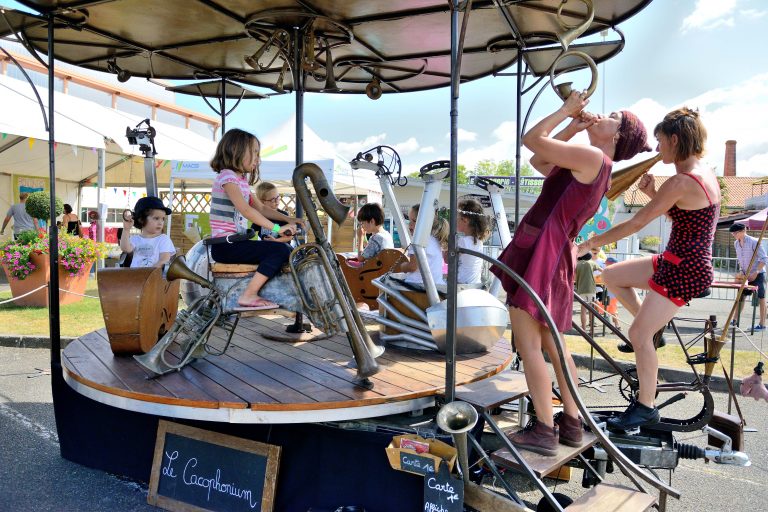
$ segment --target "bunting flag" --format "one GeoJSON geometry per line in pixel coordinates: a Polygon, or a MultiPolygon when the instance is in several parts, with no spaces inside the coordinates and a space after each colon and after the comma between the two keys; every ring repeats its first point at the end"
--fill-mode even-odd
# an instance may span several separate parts
{"type": "Polygon", "coordinates": [[[54,151],[56,151],[58,146],[58,142],[54,142],[54,151]]]}
{"type": "Polygon", "coordinates": [[[30,150],[33,149],[35,143],[35,139],[33,138],[29,138],[28,141],[29,146],[30,150]]]}
{"type": "Polygon", "coordinates": [[[3,140],[7,138],[7,133],[2,133],[2,138],[3,140]]]}
{"type": "Polygon", "coordinates": [[[78,147],[74,145],[72,146],[71,146],[73,154],[76,157],[78,154],[78,147]]]}

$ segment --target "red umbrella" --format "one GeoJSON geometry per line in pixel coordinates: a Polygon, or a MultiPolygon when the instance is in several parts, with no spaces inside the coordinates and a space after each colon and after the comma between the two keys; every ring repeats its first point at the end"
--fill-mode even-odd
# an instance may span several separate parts
{"type": "Polygon", "coordinates": [[[765,222],[768,215],[768,207],[747,218],[745,221],[748,229],[753,230],[761,230],[765,222]]]}

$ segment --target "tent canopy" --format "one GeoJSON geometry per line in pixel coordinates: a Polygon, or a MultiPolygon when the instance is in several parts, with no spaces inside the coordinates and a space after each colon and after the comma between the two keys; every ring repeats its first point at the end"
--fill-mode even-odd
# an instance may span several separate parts
{"type": "MultiPolygon", "coordinates": [[[[56,171],[57,179],[68,182],[83,182],[96,175],[98,162],[97,150],[106,150],[107,185],[127,185],[144,182],[143,161],[138,147],[130,145],[125,135],[126,126],[135,127],[142,118],[69,95],[55,92],[54,104],[55,108],[56,171]]],[[[0,101],[3,106],[3,115],[0,121],[0,132],[5,134],[0,143],[0,167],[6,173],[48,177],[48,136],[41,107],[28,83],[5,76],[0,76],[0,101]]],[[[215,142],[191,131],[153,120],[152,125],[157,131],[155,142],[158,160],[184,159],[199,160],[210,158],[215,150],[215,142]]],[[[158,165],[158,183],[168,182],[169,170],[158,165]]],[[[42,89],[40,95],[47,110],[47,89],[42,89]]]]}

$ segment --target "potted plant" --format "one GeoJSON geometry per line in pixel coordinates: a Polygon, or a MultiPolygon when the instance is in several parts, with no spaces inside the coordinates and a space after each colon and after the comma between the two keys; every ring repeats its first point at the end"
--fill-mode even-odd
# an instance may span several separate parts
{"type": "MultiPolygon", "coordinates": [[[[48,222],[50,218],[50,193],[46,191],[40,191],[29,194],[25,206],[26,211],[31,217],[48,222]]],[[[55,199],[55,209],[57,217],[63,213],[63,201],[57,197],[55,199]]]]}
{"type": "MultiPolygon", "coordinates": [[[[7,275],[13,297],[20,297],[14,304],[25,306],[48,306],[48,293],[46,287],[50,279],[49,256],[50,252],[48,235],[41,230],[21,232],[17,238],[0,245],[0,262],[7,275]]],[[[85,290],[89,273],[95,260],[106,255],[106,246],[90,239],[61,233],[58,244],[59,294],[60,305],[80,301],[85,290]]]]}
{"type": "Polygon", "coordinates": [[[658,253],[659,251],[661,240],[658,236],[645,236],[640,241],[640,247],[645,250],[647,250],[654,253],[658,253]]]}

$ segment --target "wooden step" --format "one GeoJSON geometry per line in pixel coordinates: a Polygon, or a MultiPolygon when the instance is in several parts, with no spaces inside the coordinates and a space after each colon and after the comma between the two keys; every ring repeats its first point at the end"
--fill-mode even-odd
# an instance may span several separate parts
{"type": "MultiPolygon", "coordinates": [[[[519,449],[520,453],[527,463],[538,477],[542,478],[576,457],[581,453],[596,443],[597,439],[595,435],[590,432],[584,432],[582,443],[580,447],[570,447],[559,443],[556,455],[552,456],[541,455],[524,449],[519,449]]],[[[523,470],[513,455],[507,448],[502,448],[492,453],[491,457],[494,462],[505,467],[521,471],[523,470]]]]}
{"type": "Polygon", "coordinates": [[[576,500],[565,509],[570,512],[643,512],[649,510],[657,501],[656,497],[631,488],[606,484],[598,484],[576,500]]]}
{"type": "Polygon", "coordinates": [[[479,408],[487,410],[526,396],[528,392],[526,381],[523,373],[518,371],[506,370],[492,377],[461,386],[456,388],[456,398],[469,403],[479,408]]]}

